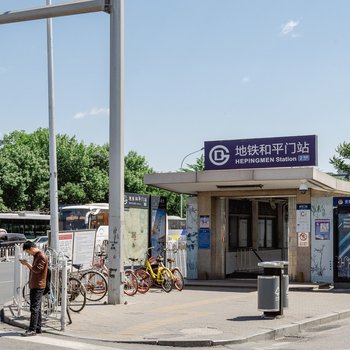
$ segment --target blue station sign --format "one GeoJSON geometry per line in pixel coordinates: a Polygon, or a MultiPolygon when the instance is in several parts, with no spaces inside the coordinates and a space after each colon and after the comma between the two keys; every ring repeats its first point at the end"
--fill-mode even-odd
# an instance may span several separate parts
{"type": "Polygon", "coordinates": [[[256,168],[290,167],[311,166],[317,166],[317,135],[309,135],[307,136],[297,136],[269,138],[233,140],[213,141],[205,141],[205,170],[239,169],[256,168]]]}

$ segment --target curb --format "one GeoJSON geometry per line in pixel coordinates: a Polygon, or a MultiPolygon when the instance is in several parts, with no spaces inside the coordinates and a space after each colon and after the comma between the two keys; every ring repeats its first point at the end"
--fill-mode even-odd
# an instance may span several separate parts
{"type": "MultiPolygon", "coordinates": [[[[294,336],[307,329],[314,327],[341,320],[350,317],[350,308],[339,312],[335,311],[318,317],[311,318],[306,320],[298,321],[282,326],[261,331],[246,337],[217,340],[207,339],[183,340],[168,340],[164,339],[150,340],[104,340],[87,337],[83,337],[72,334],[67,334],[64,332],[44,329],[44,333],[65,337],[83,340],[96,341],[110,343],[140,344],[179,347],[204,347],[234,344],[240,344],[255,341],[274,340],[286,336],[294,336]]],[[[5,323],[21,328],[26,328],[28,319],[24,317],[21,319],[14,319],[14,315],[11,309],[12,304],[4,304],[3,309],[0,310],[0,315],[5,323]],[[9,309],[13,316],[7,316],[5,312],[5,308],[9,309]]]]}

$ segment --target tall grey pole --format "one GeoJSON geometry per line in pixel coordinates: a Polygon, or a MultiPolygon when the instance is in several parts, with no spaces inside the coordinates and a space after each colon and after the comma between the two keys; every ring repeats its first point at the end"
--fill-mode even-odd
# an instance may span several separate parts
{"type": "MultiPolygon", "coordinates": [[[[53,50],[52,27],[52,18],[47,18],[47,49],[48,71],[48,99],[49,121],[49,154],[50,176],[50,220],[51,234],[50,247],[58,251],[58,205],[57,182],[57,171],[56,148],[55,119],[54,83],[53,60],[53,50]]],[[[51,0],[46,0],[47,5],[51,5],[51,0]]]]}
{"type": "Polygon", "coordinates": [[[108,250],[109,266],[108,289],[108,304],[121,304],[123,301],[123,265],[122,260],[124,212],[124,0],[111,0],[110,19],[110,130],[109,141],[110,145],[109,170],[109,243],[108,250]]]}

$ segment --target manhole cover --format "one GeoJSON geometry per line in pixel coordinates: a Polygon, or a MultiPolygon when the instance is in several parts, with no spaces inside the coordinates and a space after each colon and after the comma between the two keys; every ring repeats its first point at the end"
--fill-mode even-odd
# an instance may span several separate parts
{"type": "Polygon", "coordinates": [[[204,327],[206,328],[189,328],[183,329],[180,331],[182,334],[191,335],[209,335],[222,334],[223,332],[215,328],[208,328],[204,327]]]}

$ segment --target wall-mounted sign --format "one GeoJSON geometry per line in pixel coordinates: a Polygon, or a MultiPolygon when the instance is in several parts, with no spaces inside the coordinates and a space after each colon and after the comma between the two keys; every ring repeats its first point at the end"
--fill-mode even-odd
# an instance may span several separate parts
{"type": "Polygon", "coordinates": [[[299,232],[298,235],[298,247],[309,247],[309,233],[307,232],[299,232]]]}
{"type": "Polygon", "coordinates": [[[199,227],[202,228],[207,228],[211,227],[209,225],[209,215],[200,215],[199,222],[200,223],[199,227]]]}
{"type": "Polygon", "coordinates": [[[201,228],[199,229],[198,240],[198,249],[210,249],[210,229],[206,228],[201,228]]]}
{"type": "Polygon", "coordinates": [[[333,205],[334,207],[343,206],[350,206],[350,197],[333,197],[333,205]]]}
{"type": "Polygon", "coordinates": [[[330,229],[331,231],[330,223],[330,219],[316,219],[315,222],[315,239],[318,240],[330,240],[330,229]]]}
{"type": "Polygon", "coordinates": [[[148,209],[149,205],[149,197],[148,195],[144,195],[131,193],[125,193],[124,198],[124,207],[127,208],[143,208],[148,209]]]}
{"type": "Polygon", "coordinates": [[[310,222],[311,216],[311,205],[309,204],[297,204],[296,211],[296,228],[297,232],[310,232],[311,230],[311,220],[310,222]]]}
{"type": "Polygon", "coordinates": [[[283,167],[310,166],[317,165],[317,135],[309,135],[307,136],[297,136],[270,138],[234,140],[214,141],[205,141],[205,170],[235,169],[258,168],[283,167]]]}

